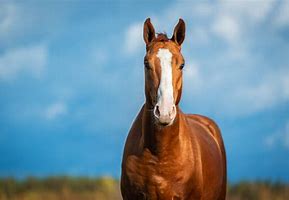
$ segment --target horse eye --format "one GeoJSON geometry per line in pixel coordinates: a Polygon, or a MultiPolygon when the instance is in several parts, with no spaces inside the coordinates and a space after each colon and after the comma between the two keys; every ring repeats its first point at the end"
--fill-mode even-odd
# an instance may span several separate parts
{"type": "Polygon", "coordinates": [[[180,69],[182,70],[184,68],[185,64],[184,63],[180,65],[180,69]]]}
{"type": "Polygon", "coordinates": [[[148,60],[144,60],[144,65],[146,69],[150,69],[150,66],[148,60]]]}

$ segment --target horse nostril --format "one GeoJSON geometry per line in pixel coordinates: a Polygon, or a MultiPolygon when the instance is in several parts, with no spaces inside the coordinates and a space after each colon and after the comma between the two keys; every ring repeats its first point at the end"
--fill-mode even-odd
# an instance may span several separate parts
{"type": "Polygon", "coordinates": [[[160,116],[160,114],[159,107],[156,103],[156,106],[154,108],[154,114],[158,119],[160,116]]]}
{"type": "Polygon", "coordinates": [[[171,112],[170,111],[170,116],[171,118],[175,116],[176,112],[176,107],[177,106],[173,105],[173,108],[171,112]]]}

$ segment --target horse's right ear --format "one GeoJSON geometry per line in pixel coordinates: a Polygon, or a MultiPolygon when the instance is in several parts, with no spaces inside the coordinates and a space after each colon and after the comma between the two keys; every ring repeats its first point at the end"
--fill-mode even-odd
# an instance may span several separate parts
{"type": "Polygon", "coordinates": [[[155,37],[155,31],[153,26],[150,21],[150,17],[149,19],[148,17],[144,23],[143,32],[143,37],[146,44],[147,46],[155,37]]]}

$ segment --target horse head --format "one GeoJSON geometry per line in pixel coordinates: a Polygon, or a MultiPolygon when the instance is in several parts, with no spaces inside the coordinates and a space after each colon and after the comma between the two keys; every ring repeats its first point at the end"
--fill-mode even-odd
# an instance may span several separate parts
{"type": "Polygon", "coordinates": [[[173,31],[173,36],[169,39],[166,34],[156,34],[153,26],[149,18],[144,22],[143,37],[146,44],[146,54],[144,58],[145,74],[145,87],[146,103],[148,107],[153,110],[156,121],[160,124],[166,126],[172,124],[177,114],[177,107],[181,98],[182,88],[182,70],[184,66],[184,59],[181,52],[181,46],[185,37],[185,23],[181,18],[173,31]]]}

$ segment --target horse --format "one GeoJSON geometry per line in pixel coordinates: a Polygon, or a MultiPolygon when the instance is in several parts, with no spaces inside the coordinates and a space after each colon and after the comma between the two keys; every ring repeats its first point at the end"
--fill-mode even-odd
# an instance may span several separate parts
{"type": "Polygon", "coordinates": [[[145,84],[145,102],[132,125],[125,144],[122,161],[121,178],[121,193],[124,200],[224,200],[226,196],[227,173],[226,164],[226,156],[224,144],[220,130],[215,122],[211,119],[202,115],[192,114],[184,114],[179,106],[182,92],[182,77],[184,65],[184,59],[181,52],[181,46],[185,38],[185,22],[180,18],[174,29],[173,36],[169,39],[166,34],[160,33],[157,35],[149,17],[144,23],[143,32],[143,36],[146,46],[146,54],[144,58],[145,84]]]}

